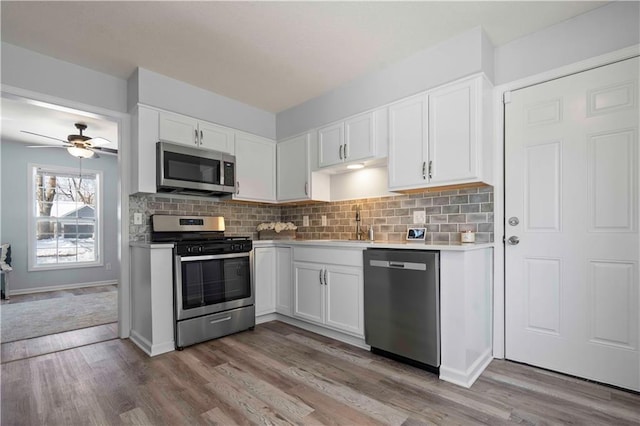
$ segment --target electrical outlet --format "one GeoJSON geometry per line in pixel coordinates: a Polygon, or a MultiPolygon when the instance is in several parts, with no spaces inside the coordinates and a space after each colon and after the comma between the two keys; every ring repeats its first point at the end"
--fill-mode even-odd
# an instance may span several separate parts
{"type": "Polygon", "coordinates": [[[134,213],[134,217],[133,219],[134,225],[141,225],[143,224],[142,213],[134,213]]]}
{"type": "Polygon", "coordinates": [[[413,223],[416,224],[424,224],[426,221],[426,214],[424,210],[415,210],[417,211],[413,211],[413,223]]]}
{"type": "Polygon", "coordinates": [[[308,227],[309,225],[309,216],[303,216],[303,225],[304,227],[308,227]]]}
{"type": "Polygon", "coordinates": [[[327,226],[327,219],[326,215],[322,215],[321,218],[321,225],[323,226],[327,226]]]}
{"type": "Polygon", "coordinates": [[[108,261],[105,265],[106,270],[111,270],[112,268],[112,264],[109,262],[108,261]]]}

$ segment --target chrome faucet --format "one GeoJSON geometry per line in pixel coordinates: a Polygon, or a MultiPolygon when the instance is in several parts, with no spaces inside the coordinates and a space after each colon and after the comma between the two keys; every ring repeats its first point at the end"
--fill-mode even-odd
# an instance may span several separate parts
{"type": "Polygon", "coordinates": [[[360,207],[360,205],[356,205],[356,240],[361,240],[362,238],[362,234],[360,222],[361,222],[360,207]]]}

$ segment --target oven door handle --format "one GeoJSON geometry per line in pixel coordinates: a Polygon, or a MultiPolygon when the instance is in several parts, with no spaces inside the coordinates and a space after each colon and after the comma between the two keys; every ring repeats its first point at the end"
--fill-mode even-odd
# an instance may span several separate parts
{"type": "Polygon", "coordinates": [[[249,257],[251,253],[247,252],[241,253],[234,253],[218,255],[213,255],[191,256],[178,256],[181,262],[203,261],[208,260],[214,260],[225,259],[238,258],[249,257]]]}

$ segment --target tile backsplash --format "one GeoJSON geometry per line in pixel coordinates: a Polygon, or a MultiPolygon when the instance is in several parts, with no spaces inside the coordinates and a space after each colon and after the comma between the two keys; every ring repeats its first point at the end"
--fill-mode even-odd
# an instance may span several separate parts
{"type": "Polygon", "coordinates": [[[356,237],[356,209],[360,208],[361,228],[366,229],[373,225],[376,240],[403,241],[409,226],[425,226],[427,231],[426,242],[451,243],[460,242],[460,233],[468,230],[476,232],[476,242],[493,242],[493,186],[479,186],[470,188],[445,190],[438,192],[428,191],[394,196],[335,202],[294,205],[257,204],[228,201],[211,201],[204,199],[177,199],[167,195],[130,195],[130,241],[150,241],[150,228],[149,215],[154,214],[195,215],[220,215],[225,217],[227,235],[245,235],[257,239],[256,226],[263,222],[292,222],[298,226],[297,239],[352,239],[356,237]],[[413,225],[413,211],[425,211],[426,223],[413,225]],[[144,225],[133,225],[133,212],[142,212],[145,219],[144,225]],[[309,216],[309,226],[303,226],[303,216],[309,216]],[[326,216],[326,226],[322,226],[322,216],[326,216]]]}
{"type": "Polygon", "coordinates": [[[426,242],[451,243],[460,242],[460,232],[469,230],[476,233],[476,242],[493,242],[493,186],[482,186],[470,188],[449,190],[438,192],[423,192],[393,196],[301,206],[283,206],[281,220],[286,222],[291,221],[298,226],[297,238],[302,239],[356,239],[356,223],[355,218],[357,206],[360,208],[361,226],[366,229],[373,225],[376,240],[404,241],[408,226],[426,227],[426,242]],[[413,211],[426,211],[426,224],[413,224],[413,211]],[[303,216],[309,216],[309,227],[302,227],[303,216]],[[326,216],[327,226],[322,226],[322,215],[326,216]]]}
{"type": "Polygon", "coordinates": [[[130,241],[149,242],[151,232],[150,215],[155,214],[186,215],[199,216],[224,216],[226,228],[225,234],[231,236],[252,236],[255,240],[259,236],[255,230],[258,224],[265,222],[279,221],[281,206],[269,204],[246,203],[227,201],[210,201],[204,198],[200,199],[179,199],[166,195],[143,195],[137,194],[129,197],[129,223],[130,241]],[[142,213],[144,218],[144,225],[133,225],[133,215],[136,212],[142,213]]]}

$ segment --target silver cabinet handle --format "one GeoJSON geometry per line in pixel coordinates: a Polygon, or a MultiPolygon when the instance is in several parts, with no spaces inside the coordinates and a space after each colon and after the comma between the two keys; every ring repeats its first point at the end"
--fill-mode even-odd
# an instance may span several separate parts
{"type": "Polygon", "coordinates": [[[202,145],[203,137],[203,132],[204,131],[200,130],[200,142],[202,145]]]}
{"type": "Polygon", "coordinates": [[[238,180],[236,183],[236,195],[239,195],[240,191],[240,185],[238,180]]]}
{"type": "Polygon", "coordinates": [[[342,145],[344,146],[343,152],[344,150],[344,156],[345,160],[348,159],[349,154],[348,151],[348,145],[346,144],[342,145]]]}
{"type": "Polygon", "coordinates": [[[327,270],[325,267],[324,272],[324,284],[325,286],[328,285],[327,274],[327,270]]]}
{"type": "Polygon", "coordinates": [[[199,144],[198,137],[198,131],[196,128],[194,131],[194,142],[197,146],[199,144]]]}
{"type": "Polygon", "coordinates": [[[422,166],[422,176],[425,181],[426,179],[426,162],[423,161],[422,166]]]}
{"type": "Polygon", "coordinates": [[[343,145],[340,145],[339,150],[339,157],[341,161],[343,158],[343,145]]]}
{"type": "Polygon", "coordinates": [[[515,236],[510,236],[507,241],[509,245],[518,245],[519,243],[519,237],[515,236]]]}
{"type": "Polygon", "coordinates": [[[319,270],[319,279],[320,285],[323,285],[322,279],[323,275],[323,270],[321,270],[323,269],[319,270]]]}
{"type": "Polygon", "coordinates": [[[309,195],[308,190],[308,182],[305,182],[304,192],[307,197],[309,195]]]}
{"type": "Polygon", "coordinates": [[[429,162],[428,169],[428,176],[430,180],[432,177],[432,171],[433,161],[430,160],[429,162]]]}

